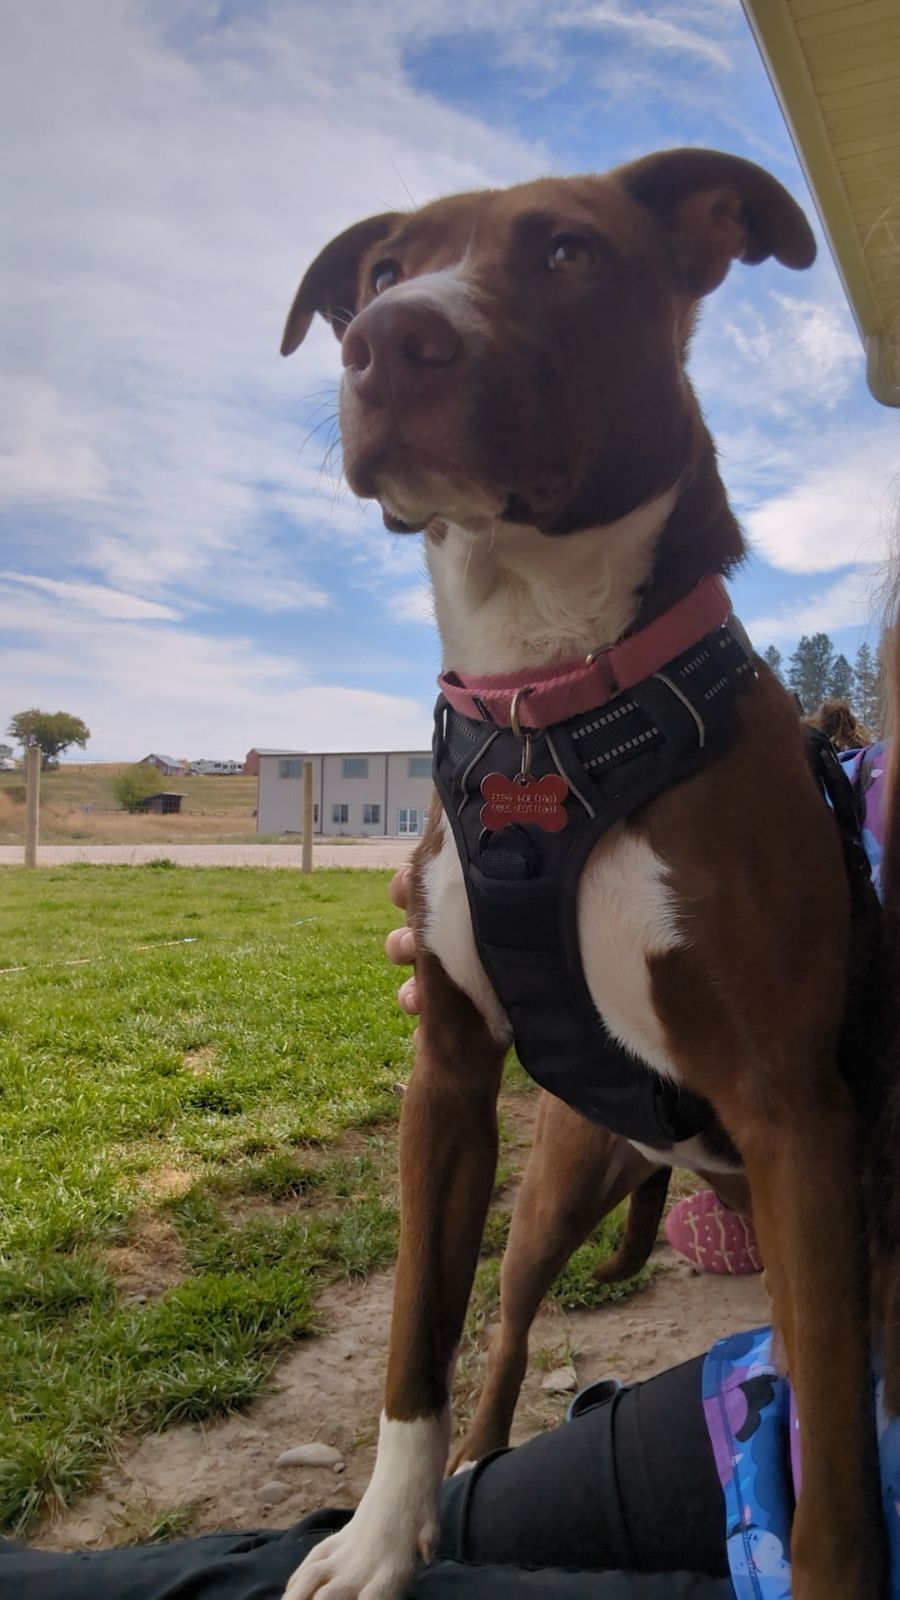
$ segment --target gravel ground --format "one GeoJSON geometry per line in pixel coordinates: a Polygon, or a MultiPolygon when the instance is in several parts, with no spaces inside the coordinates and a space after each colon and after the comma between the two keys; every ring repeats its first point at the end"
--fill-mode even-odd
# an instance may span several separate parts
{"type": "MultiPolygon", "coordinates": [[[[178,865],[197,867],[239,866],[301,868],[303,846],[274,844],[208,845],[186,845],[157,843],[142,845],[115,845],[75,844],[38,846],[38,866],[55,866],[76,863],[100,865],[140,865],[163,857],[178,865]]],[[[416,841],[401,839],[377,839],[353,844],[315,843],[313,851],[313,867],[396,868],[408,862],[416,841]]],[[[0,845],[0,866],[23,865],[24,847],[0,845]]]]}

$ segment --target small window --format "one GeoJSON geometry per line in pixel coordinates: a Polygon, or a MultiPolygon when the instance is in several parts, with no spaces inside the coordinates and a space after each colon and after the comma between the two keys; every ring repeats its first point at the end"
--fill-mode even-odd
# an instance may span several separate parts
{"type": "Polygon", "coordinates": [[[313,812],[314,810],[314,826],[317,827],[319,820],[319,808],[318,803],[314,803],[313,812]]]}
{"type": "Polygon", "coordinates": [[[332,824],[347,824],[349,821],[349,805],[345,803],[336,803],[332,805],[332,824]]]}
{"type": "Polygon", "coordinates": [[[368,778],[369,772],[369,762],[368,757],[343,757],[342,762],[342,777],[346,779],[368,778]]]}
{"type": "Polygon", "coordinates": [[[363,805],[363,825],[380,825],[380,813],[381,809],[380,804],[367,803],[363,805]]]}
{"type": "Polygon", "coordinates": [[[430,778],[432,774],[432,762],[430,756],[413,756],[408,758],[408,778],[430,778]]]}
{"type": "Polygon", "coordinates": [[[279,779],[295,779],[301,777],[302,773],[302,760],[298,758],[296,759],[280,759],[278,765],[278,775],[279,779]]]}

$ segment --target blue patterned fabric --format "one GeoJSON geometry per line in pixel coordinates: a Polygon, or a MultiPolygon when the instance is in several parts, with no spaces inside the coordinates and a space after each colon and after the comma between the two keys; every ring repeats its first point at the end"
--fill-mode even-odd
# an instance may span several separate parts
{"type": "MultiPolygon", "coordinates": [[[[705,1358],[703,1377],[703,1407],[725,1503],[727,1551],[736,1600],[791,1600],[790,1531],[800,1478],[798,1425],[789,1383],[779,1375],[772,1353],[772,1330],[767,1327],[720,1340],[705,1358]]],[[[875,1404],[883,1510],[888,1533],[891,1567],[890,1600],[900,1600],[900,1421],[888,1418],[883,1408],[881,1380],[875,1377],[875,1404]]]]}
{"type": "Polygon", "coordinates": [[[888,764],[888,743],[884,741],[865,749],[845,752],[839,758],[857,793],[861,808],[862,820],[862,842],[871,866],[873,883],[880,900],[882,896],[881,875],[884,835],[886,788],[885,782],[888,764]]]}
{"type": "Polygon", "coordinates": [[[785,1448],[791,1425],[789,1389],[772,1362],[772,1329],[765,1328],[720,1340],[707,1355],[703,1375],[703,1407],[725,1503],[727,1552],[737,1600],[791,1600],[789,1550],[794,1497],[785,1448]]]}
{"type": "MultiPolygon", "coordinates": [[[[736,1600],[791,1600],[790,1531],[800,1479],[798,1423],[789,1384],[779,1375],[772,1357],[772,1330],[764,1328],[723,1339],[709,1352],[704,1366],[703,1401],[706,1421],[726,1506],[726,1539],[736,1600]]],[[[839,758],[858,795],[862,817],[862,841],[872,868],[873,883],[880,897],[888,746],[881,742],[868,749],[846,752],[839,758]]],[[[881,1380],[876,1377],[875,1403],[883,1503],[891,1554],[891,1600],[900,1600],[900,1421],[889,1419],[883,1409],[881,1380]]]]}

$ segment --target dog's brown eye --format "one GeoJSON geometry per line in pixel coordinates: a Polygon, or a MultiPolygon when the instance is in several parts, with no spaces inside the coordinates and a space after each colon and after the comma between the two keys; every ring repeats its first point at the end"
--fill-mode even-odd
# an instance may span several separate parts
{"type": "Polygon", "coordinates": [[[548,252],[547,264],[552,271],[560,271],[574,265],[588,266],[593,259],[594,251],[588,238],[574,234],[560,234],[551,240],[548,252]]]}
{"type": "Polygon", "coordinates": [[[374,293],[378,295],[396,284],[402,276],[401,268],[395,260],[385,260],[378,263],[373,267],[371,275],[371,282],[374,293]]]}

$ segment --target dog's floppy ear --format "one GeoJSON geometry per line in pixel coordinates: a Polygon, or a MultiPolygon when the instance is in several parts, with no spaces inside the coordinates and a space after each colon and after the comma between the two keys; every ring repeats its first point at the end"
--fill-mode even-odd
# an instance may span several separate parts
{"type": "Polygon", "coordinates": [[[816,243],[804,213],[780,183],[762,168],[742,158],[704,149],[684,148],[649,156],[622,167],[609,175],[635,199],[652,211],[672,235],[682,287],[697,298],[714,290],[724,279],[734,258],[755,265],[772,256],[788,268],[809,268],[816,256],[816,243]]]}
{"type": "Polygon", "coordinates": [[[304,340],[316,311],[330,322],[338,339],[342,338],[344,328],[355,313],[360,259],[373,243],[387,236],[398,220],[399,213],[388,212],[360,221],[332,240],[312,263],[301,282],[288,316],[280,349],[283,356],[292,354],[304,340]]]}

